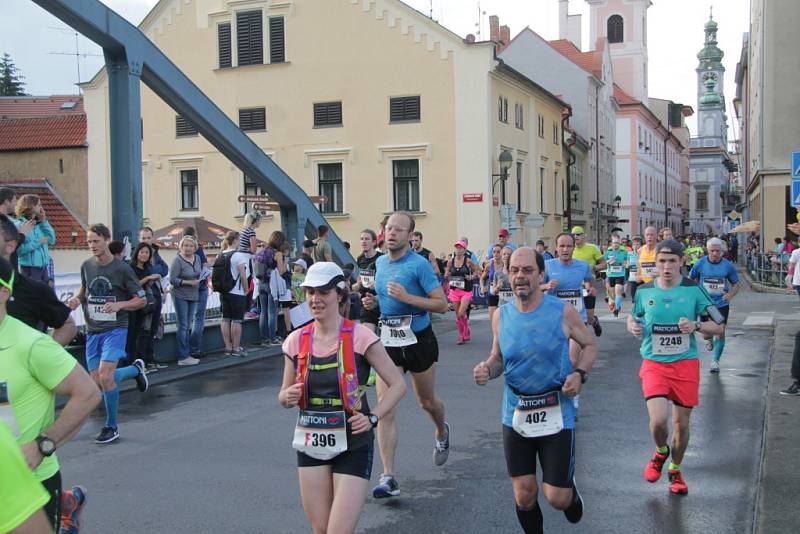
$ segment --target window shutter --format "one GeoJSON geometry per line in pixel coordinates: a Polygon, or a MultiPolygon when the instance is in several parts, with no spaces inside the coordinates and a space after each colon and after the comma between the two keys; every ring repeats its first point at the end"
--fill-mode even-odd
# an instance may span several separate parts
{"type": "Polygon", "coordinates": [[[239,125],[241,129],[245,131],[256,130],[266,130],[266,111],[264,107],[259,108],[239,109],[239,125]]]}
{"type": "Polygon", "coordinates": [[[189,121],[180,115],[176,115],[176,137],[180,137],[195,136],[198,134],[198,131],[194,125],[189,121]]]}
{"type": "Polygon", "coordinates": [[[219,64],[219,68],[228,68],[232,66],[231,45],[231,27],[230,23],[218,24],[218,42],[219,64]]]}
{"type": "Polygon", "coordinates": [[[313,112],[314,116],[314,126],[333,126],[342,124],[342,106],[341,102],[328,102],[326,103],[315,103],[313,112]]]}
{"type": "Polygon", "coordinates": [[[270,57],[270,63],[281,63],[285,62],[285,42],[284,21],[284,17],[271,17],[269,20],[270,57]]]}
{"type": "Polygon", "coordinates": [[[406,97],[390,98],[390,122],[407,121],[420,121],[421,113],[420,96],[414,96],[412,97],[406,97]]]}
{"type": "Polygon", "coordinates": [[[262,15],[262,11],[237,12],[237,54],[239,66],[258,64],[263,64],[263,38],[262,15]]]}

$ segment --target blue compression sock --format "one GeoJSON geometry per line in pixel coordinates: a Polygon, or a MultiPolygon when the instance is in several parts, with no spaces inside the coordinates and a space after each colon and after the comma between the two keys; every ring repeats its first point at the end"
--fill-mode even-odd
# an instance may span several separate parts
{"type": "Polygon", "coordinates": [[[725,338],[717,338],[714,343],[713,356],[714,361],[718,362],[721,358],[724,349],[725,343],[725,338]]]}
{"type": "Polygon", "coordinates": [[[117,416],[120,393],[118,387],[112,390],[103,392],[103,396],[107,415],[106,422],[106,426],[116,429],[117,427],[117,416]]]}
{"type": "Polygon", "coordinates": [[[139,373],[138,367],[132,365],[116,369],[114,375],[114,379],[116,384],[120,384],[125,380],[135,378],[139,373]]]}
{"type": "Polygon", "coordinates": [[[615,303],[615,309],[617,310],[621,310],[621,307],[623,299],[621,295],[617,295],[619,296],[616,296],[614,301],[615,303]]]}

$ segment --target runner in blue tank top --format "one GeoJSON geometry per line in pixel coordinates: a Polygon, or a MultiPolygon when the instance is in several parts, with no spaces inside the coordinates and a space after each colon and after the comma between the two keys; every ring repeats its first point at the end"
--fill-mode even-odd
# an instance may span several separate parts
{"type": "MultiPolygon", "coordinates": [[[[723,327],[727,324],[730,307],[729,303],[737,293],[739,289],[739,278],[735,267],[733,263],[722,257],[723,241],[718,238],[710,238],[707,243],[707,249],[708,255],[701,258],[694,264],[690,272],[689,277],[699,282],[710,296],[714,304],[718,308],[725,320],[723,327]]],[[[719,373],[719,363],[725,344],[725,335],[724,330],[722,334],[716,337],[709,335],[705,335],[707,350],[713,350],[713,358],[710,369],[711,373],[719,373]]]]}
{"type": "Polygon", "coordinates": [[[483,385],[503,374],[505,378],[504,396],[501,413],[505,454],[515,496],[518,519],[525,533],[543,533],[543,517],[537,498],[536,464],[538,459],[543,471],[542,478],[543,492],[550,505],[562,511],[570,522],[577,523],[583,515],[583,501],[575,486],[574,477],[575,456],[574,439],[575,409],[572,402],[584,383],[597,355],[596,341],[575,308],[552,296],[542,294],[540,289],[545,263],[543,257],[528,247],[520,247],[511,257],[509,272],[515,300],[501,306],[492,321],[493,341],[490,357],[476,366],[473,372],[476,384],[483,385]],[[569,358],[569,341],[579,344],[579,359],[574,367],[569,358]]]}

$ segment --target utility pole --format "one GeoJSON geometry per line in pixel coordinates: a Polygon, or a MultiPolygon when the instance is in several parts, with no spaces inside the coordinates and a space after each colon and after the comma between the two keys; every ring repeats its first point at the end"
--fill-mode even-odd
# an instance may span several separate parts
{"type": "Polygon", "coordinates": [[[669,219],[668,194],[668,174],[667,151],[668,143],[672,135],[668,129],[664,144],[664,184],[665,188],[664,199],[665,221],[665,228],[670,228],[669,219]]]}

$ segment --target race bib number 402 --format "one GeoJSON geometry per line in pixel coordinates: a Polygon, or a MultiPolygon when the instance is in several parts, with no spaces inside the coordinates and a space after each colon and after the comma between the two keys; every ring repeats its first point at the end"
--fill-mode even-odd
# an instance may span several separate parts
{"type": "Polygon", "coordinates": [[[560,432],[564,427],[564,423],[558,391],[554,390],[541,395],[529,396],[520,396],[513,415],[512,424],[514,430],[524,437],[538,437],[551,435],[560,432]]]}
{"type": "Polygon", "coordinates": [[[666,356],[683,354],[690,349],[690,334],[686,334],[681,332],[677,324],[653,324],[651,335],[652,343],[652,353],[658,355],[662,355],[666,356]]]}
{"type": "Polygon", "coordinates": [[[417,337],[411,329],[412,319],[411,315],[403,316],[387,317],[381,320],[380,324],[381,332],[381,341],[384,347],[402,347],[412,345],[417,343],[417,337]]]}
{"type": "Polygon", "coordinates": [[[326,412],[320,412],[300,410],[298,417],[292,445],[294,449],[304,453],[313,458],[321,460],[328,460],[347,450],[346,419],[344,411],[326,412]]]}

